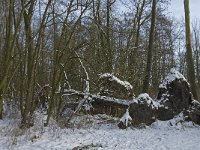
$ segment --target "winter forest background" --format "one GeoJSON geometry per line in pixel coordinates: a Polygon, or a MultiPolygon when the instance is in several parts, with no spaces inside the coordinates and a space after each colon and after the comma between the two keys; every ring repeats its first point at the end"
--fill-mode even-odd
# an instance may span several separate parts
{"type": "Polygon", "coordinates": [[[20,109],[22,116],[22,123],[26,123],[30,114],[35,106],[35,100],[40,89],[45,85],[49,85],[51,94],[49,100],[50,106],[48,109],[50,113],[61,104],[61,100],[55,92],[61,92],[65,89],[73,89],[93,93],[98,93],[100,88],[98,82],[99,76],[104,73],[111,73],[121,79],[129,82],[133,87],[133,92],[136,96],[143,92],[148,92],[150,96],[155,98],[158,92],[159,85],[164,78],[169,72],[171,68],[175,68],[186,77],[189,79],[195,99],[199,98],[200,82],[200,20],[193,20],[190,27],[191,37],[191,45],[192,51],[186,51],[186,43],[185,28],[186,24],[184,18],[180,20],[171,17],[168,13],[169,0],[129,0],[125,1],[119,0],[6,0],[0,1],[0,110],[2,113],[3,107],[3,99],[13,100],[20,109]]]}
{"type": "Polygon", "coordinates": [[[189,0],[182,0],[183,13],[186,15],[180,19],[173,18],[169,13],[170,0],[35,0],[0,0],[0,149],[74,149],[136,149],[140,150],[147,149],[170,149],[174,150],[181,149],[199,149],[200,123],[200,74],[200,20],[196,19],[190,20],[190,13],[189,0]]]}

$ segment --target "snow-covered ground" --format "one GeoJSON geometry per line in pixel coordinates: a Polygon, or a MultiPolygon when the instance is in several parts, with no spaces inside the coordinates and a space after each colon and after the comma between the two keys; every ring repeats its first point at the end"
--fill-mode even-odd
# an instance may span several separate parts
{"type": "MultiPolygon", "coordinates": [[[[73,127],[66,129],[62,129],[57,126],[53,120],[48,127],[43,127],[43,118],[40,116],[36,118],[36,124],[28,130],[20,130],[18,127],[19,119],[6,119],[0,122],[0,150],[14,149],[17,150],[68,150],[72,149],[76,150],[80,149],[107,150],[196,150],[200,149],[200,126],[195,125],[190,122],[182,122],[182,115],[178,116],[174,119],[167,121],[157,121],[148,127],[134,128],[130,128],[123,130],[118,128],[116,124],[110,122],[115,121],[105,115],[92,117],[93,116],[84,116],[80,126],[73,127]]],[[[72,121],[80,121],[79,119],[72,121]]]]}

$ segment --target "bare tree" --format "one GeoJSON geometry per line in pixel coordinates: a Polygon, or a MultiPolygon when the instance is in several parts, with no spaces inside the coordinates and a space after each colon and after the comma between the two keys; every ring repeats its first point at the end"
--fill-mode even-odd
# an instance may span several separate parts
{"type": "Polygon", "coordinates": [[[186,33],[186,48],[187,62],[188,78],[191,85],[191,87],[192,93],[195,99],[199,99],[198,98],[196,90],[195,75],[194,63],[192,51],[191,35],[190,24],[190,15],[189,4],[189,0],[184,0],[184,4],[185,16],[185,25],[186,31],[185,29],[186,33]]]}
{"type": "Polygon", "coordinates": [[[11,82],[16,72],[18,67],[16,66],[14,70],[13,69],[12,67],[14,60],[15,49],[14,48],[16,40],[18,36],[19,31],[22,19],[22,10],[19,16],[19,18],[17,22],[15,22],[16,26],[12,25],[14,24],[14,19],[13,14],[15,14],[14,9],[14,4],[15,6],[14,0],[11,0],[7,3],[9,4],[4,6],[7,7],[8,7],[8,15],[6,12],[5,15],[6,19],[5,40],[2,52],[4,57],[2,57],[2,69],[3,67],[2,73],[2,77],[0,83],[0,119],[2,119],[3,103],[3,97],[5,93],[6,93],[11,82]],[[14,32],[13,30],[14,27],[14,32]]]}
{"type": "Polygon", "coordinates": [[[196,75],[198,84],[198,88],[200,88],[200,65],[199,67],[200,63],[200,38],[199,34],[200,36],[200,31],[199,20],[195,20],[195,21],[192,28],[193,28],[193,35],[194,41],[193,45],[194,51],[195,64],[196,68],[196,75]]]}
{"type": "Polygon", "coordinates": [[[147,60],[147,64],[145,74],[143,85],[143,91],[144,93],[148,91],[150,80],[151,75],[152,63],[152,56],[153,50],[154,40],[155,28],[156,12],[156,6],[157,0],[153,0],[152,3],[152,10],[151,25],[150,33],[149,38],[149,44],[148,51],[147,60]]]}

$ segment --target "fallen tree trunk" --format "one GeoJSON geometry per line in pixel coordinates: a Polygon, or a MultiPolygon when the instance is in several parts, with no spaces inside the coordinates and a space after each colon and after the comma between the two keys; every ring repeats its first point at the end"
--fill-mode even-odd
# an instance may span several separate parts
{"type": "MultiPolygon", "coordinates": [[[[73,105],[70,103],[66,103],[65,111],[66,110],[71,106],[75,107],[77,108],[70,108],[71,110],[75,110],[73,113],[68,116],[67,120],[69,121],[72,117],[74,114],[78,112],[77,109],[80,110],[79,108],[81,108],[81,112],[88,114],[94,115],[97,114],[105,114],[113,117],[117,117],[120,118],[128,111],[130,112],[131,124],[131,125],[135,126],[139,126],[142,123],[149,125],[155,121],[156,117],[156,112],[158,108],[158,104],[153,100],[150,98],[148,94],[143,94],[139,95],[137,99],[133,99],[132,101],[129,100],[115,99],[111,97],[88,94],[86,94],[81,92],[73,91],[75,92],[69,91],[65,91],[65,95],[69,96],[70,94],[74,96],[74,95],[79,96],[83,99],[81,100],[80,100],[79,104],[73,105]]],[[[122,127],[124,128],[123,124],[122,127]]]]}
{"type": "Polygon", "coordinates": [[[73,110],[77,110],[77,106],[78,107],[81,108],[81,111],[87,113],[94,115],[95,114],[104,114],[109,115],[115,117],[120,117],[125,113],[127,108],[129,107],[130,101],[118,99],[115,99],[111,97],[101,96],[93,94],[90,94],[78,91],[72,90],[65,90],[63,94],[63,96],[76,96],[81,98],[79,99],[83,99],[78,103],[77,102],[73,103],[66,103],[64,108],[69,108],[73,110]],[[74,108],[75,106],[76,108],[74,108]]]}
{"type": "Polygon", "coordinates": [[[114,99],[110,97],[106,97],[96,96],[94,95],[90,98],[92,98],[91,105],[92,105],[92,109],[89,112],[89,113],[94,114],[105,114],[115,117],[122,117],[123,115],[126,111],[126,109],[128,109],[130,102],[129,102],[125,100],[114,99]]]}

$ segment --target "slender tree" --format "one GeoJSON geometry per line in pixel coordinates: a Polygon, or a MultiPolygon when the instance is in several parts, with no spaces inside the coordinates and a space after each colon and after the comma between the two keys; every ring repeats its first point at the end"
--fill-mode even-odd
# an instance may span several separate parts
{"type": "Polygon", "coordinates": [[[3,62],[3,73],[2,80],[0,82],[0,119],[2,119],[3,107],[3,96],[6,92],[8,88],[10,80],[11,80],[10,73],[11,75],[11,66],[12,62],[13,48],[14,43],[13,30],[12,31],[13,25],[13,16],[14,1],[12,0],[10,0],[9,3],[8,17],[6,21],[6,37],[3,51],[4,57],[5,55],[3,62]]]}
{"type": "Polygon", "coordinates": [[[143,92],[147,92],[148,91],[150,79],[152,66],[152,60],[153,48],[155,28],[156,14],[156,6],[157,0],[153,0],[152,3],[151,24],[149,39],[148,53],[147,58],[147,63],[146,68],[145,75],[143,83],[143,92]]]}
{"type": "Polygon", "coordinates": [[[196,90],[195,75],[194,62],[192,52],[191,36],[190,23],[190,15],[189,4],[189,0],[184,0],[185,19],[185,24],[186,40],[186,47],[187,63],[187,68],[188,78],[191,85],[191,87],[192,93],[195,99],[198,99],[196,90]]]}

